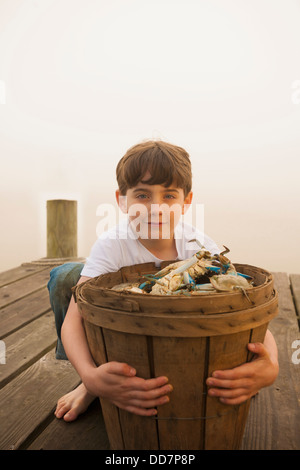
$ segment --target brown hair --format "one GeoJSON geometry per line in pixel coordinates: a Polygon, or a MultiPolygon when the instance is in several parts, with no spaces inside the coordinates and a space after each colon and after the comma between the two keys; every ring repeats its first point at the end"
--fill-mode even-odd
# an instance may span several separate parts
{"type": "Polygon", "coordinates": [[[189,155],[183,148],[161,141],[145,141],[130,148],[118,163],[116,170],[117,181],[121,195],[125,195],[127,190],[135,186],[141,181],[150,185],[155,184],[161,184],[168,188],[173,184],[183,189],[185,197],[191,191],[192,181],[191,164],[189,155]],[[142,181],[142,179],[148,170],[152,176],[146,181],[142,181]]]}

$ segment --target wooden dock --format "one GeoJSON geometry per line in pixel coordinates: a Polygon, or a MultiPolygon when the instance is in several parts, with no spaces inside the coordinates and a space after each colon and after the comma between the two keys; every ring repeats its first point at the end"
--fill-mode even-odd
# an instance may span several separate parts
{"type": "MultiPolygon", "coordinates": [[[[69,361],[59,361],[55,359],[56,331],[46,286],[49,279],[49,273],[53,266],[45,265],[41,263],[28,263],[0,274],[0,345],[5,353],[5,363],[0,364],[0,449],[5,450],[23,449],[34,450],[109,450],[109,445],[98,399],[94,402],[86,413],[70,424],[56,418],[53,413],[58,399],[64,394],[75,388],[81,381],[69,361]]],[[[252,400],[242,446],[242,450],[300,450],[300,336],[299,332],[300,298],[300,275],[288,275],[284,273],[274,273],[275,285],[279,293],[279,314],[269,326],[276,340],[279,351],[280,373],[275,383],[270,387],[263,389],[252,400]]]]}

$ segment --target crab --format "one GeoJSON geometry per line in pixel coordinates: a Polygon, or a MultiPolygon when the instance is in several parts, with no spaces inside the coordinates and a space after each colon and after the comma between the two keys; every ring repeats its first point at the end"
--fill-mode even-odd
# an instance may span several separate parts
{"type": "Polygon", "coordinates": [[[157,279],[150,293],[154,295],[157,294],[167,294],[171,292],[177,291],[181,286],[183,283],[183,274],[181,273],[175,274],[174,275],[172,271],[167,275],[165,276],[160,279],[157,279]]]}
{"type": "Polygon", "coordinates": [[[249,283],[245,277],[234,274],[226,274],[224,275],[215,275],[210,278],[210,282],[217,291],[230,291],[239,290],[243,292],[247,299],[251,302],[246,292],[246,289],[251,289],[253,286],[249,283]]]}
{"type": "MultiPolygon", "coordinates": [[[[193,257],[187,260],[182,261],[173,263],[162,270],[156,273],[152,278],[155,283],[150,293],[154,295],[157,294],[169,294],[187,285],[191,284],[195,284],[194,278],[200,274],[204,274],[205,270],[204,266],[198,265],[198,259],[195,254],[193,257]]],[[[149,280],[151,281],[151,277],[149,280]]]]}
{"type": "MultiPolygon", "coordinates": [[[[180,291],[184,288],[188,290],[196,290],[196,279],[204,275],[208,272],[216,273],[225,271],[236,272],[234,267],[225,255],[229,252],[228,248],[224,246],[225,250],[219,254],[213,255],[202,246],[198,241],[193,239],[190,242],[196,241],[199,245],[201,249],[190,258],[186,260],[172,263],[156,273],[154,276],[148,276],[148,281],[155,282],[150,293],[154,295],[157,294],[169,294],[173,292],[180,291]],[[213,265],[213,262],[218,262],[218,265],[213,265]]],[[[202,290],[208,291],[208,288],[202,290]]]]}
{"type": "Polygon", "coordinates": [[[110,289],[112,290],[120,292],[130,292],[143,294],[146,292],[140,288],[139,287],[139,283],[132,283],[126,282],[128,283],[122,283],[114,286],[110,289]]]}
{"type": "Polygon", "coordinates": [[[249,301],[250,300],[246,293],[246,289],[251,288],[251,277],[247,275],[237,272],[234,266],[229,259],[225,256],[230,250],[224,245],[225,250],[218,254],[213,255],[202,246],[198,241],[193,239],[189,242],[197,242],[201,249],[189,259],[175,262],[170,264],[154,274],[147,274],[143,276],[145,280],[143,283],[124,283],[113,287],[112,289],[123,292],[144,293],[149,293],[153,295],[174,295],[183,294],[187,295],[214,292],[240,290],[245,294],[249,301]]]}

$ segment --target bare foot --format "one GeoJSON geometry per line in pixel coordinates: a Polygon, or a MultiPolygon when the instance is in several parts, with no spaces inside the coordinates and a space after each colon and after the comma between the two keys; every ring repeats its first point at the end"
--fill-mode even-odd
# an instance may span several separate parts
{"type": "Polygon", "coordinates": [[[82,382],[78,387],[62,397],[58,400],[56,409],[54,413],[57,418],[62,418],[68,422],[73,421],[77,419],[78,415],[84,413],[88,407],[95,398],[95,396],[89,394],[86,389],[82,382]]]}

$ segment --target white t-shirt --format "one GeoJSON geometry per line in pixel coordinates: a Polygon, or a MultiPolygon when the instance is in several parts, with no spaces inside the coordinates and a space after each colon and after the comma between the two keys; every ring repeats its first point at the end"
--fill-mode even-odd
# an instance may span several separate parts
{"type": "MultiPolygon", "coordinates": [[[[121,267],[150,262],[154,262],[158,268],[163,260],[158,258],[154,255],[140,243],[130,226],[127,219],[115,227],[105,232],[97,239],[92,248],[89,256],[81,273],[82,276],[95,277],[105,273],[118,271],[121,267]]],[[[177,260],[182,260],[192,257],[200,248],[196,242],[187,243],[192,239],[197,239],[205,248],[213,254],[220,253],[219,248],[213,240],[187,223],[179,222],[175,229],[174,234],[177,252],[177,260]]]]}

